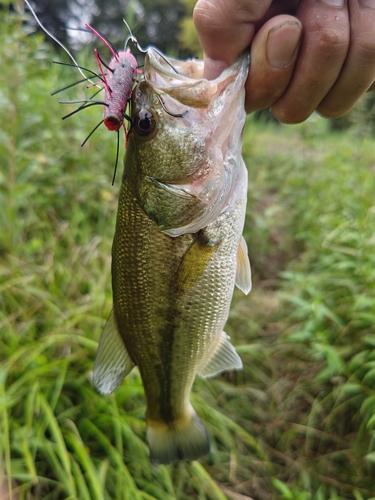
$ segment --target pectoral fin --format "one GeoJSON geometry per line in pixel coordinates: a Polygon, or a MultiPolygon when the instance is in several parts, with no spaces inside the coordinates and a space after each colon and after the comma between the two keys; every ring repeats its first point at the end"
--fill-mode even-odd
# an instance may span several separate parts
{"type": "Polygon", "coordinates": [[[237,265],[235,281],[236,286],[244,293],[247,295],[251,290],[252,287],[250,262],[248,256],[247,244],[245,240],[242,235],[241,237],[237,252],[237,265]]]}
{"type": "Polygon", "coordinates": [[[203,378],[213,377],[224,371],[235,370],[239,370],[243,368],[242,362],[234,347],[229,341],[229,336],[224,332],[222,332],[221,336],[213,353],[204,367],[197,373],[203,378]]]}
{"type": "Polygon", "coordinates": [[[101,394],[108,394],[114,391],[117,386],[121,383],[124,378],[132,369],[134,364],[129,355],[119,332],[113,310],[112,310],[106,324],[100,339],[97,353],[94,365],[93,380],[96,387],[101,394]]]}

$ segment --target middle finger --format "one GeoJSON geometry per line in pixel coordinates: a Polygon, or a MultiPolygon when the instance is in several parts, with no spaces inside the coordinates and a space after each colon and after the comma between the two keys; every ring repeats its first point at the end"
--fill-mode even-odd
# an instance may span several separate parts
{"type": "Polygon", "coordinates": [[[304,29],[304,35],[294,70],[292,79],[287,89],[280,99],[272,107],[272,112],[276,118],[285,123],[298,123],[304,121],[318,106],[335,82],[339,75],[348,51],[350,33],[348,9],[345,0],[326,0],[325,2],[316,0],[301,0],[295,16],[302,22],[304,29]]]}

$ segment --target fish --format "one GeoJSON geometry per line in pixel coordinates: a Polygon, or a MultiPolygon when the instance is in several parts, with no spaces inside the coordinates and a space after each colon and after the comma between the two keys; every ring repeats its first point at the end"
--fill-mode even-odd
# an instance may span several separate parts
{"type": "Polygon", "coordinates": [[[193,461],[209,453],[210,443],[206,428],[190,403],[190,394],[196,374],[206,379],[227,370],[240,370],[243,363],[224,331],[235,284],[246,294],[251,290],[251,273],[246,244],[242,235],[245,217],[247,192],[247,171],[241,155],[242,133],[246,116],[244,108],[244,86],[249,66],[249,54],[245,53],[216,79],[209,81],[203,78],[203,62],[196,60],[182,61],[164,56],[157,49],[149,48],[146,53],[142,78],[133,89],[130,108],[131,126],[120,191],[116,227],[112,250],[112,273],[113,307],[100,339],[93,372],[93,381],[99,392],[105,394],[112,393],[134,366],[138,367],[144,388],[147,405],[146,416],[146,435],[153,464],[166,464],[178,460],[193,461]]]}

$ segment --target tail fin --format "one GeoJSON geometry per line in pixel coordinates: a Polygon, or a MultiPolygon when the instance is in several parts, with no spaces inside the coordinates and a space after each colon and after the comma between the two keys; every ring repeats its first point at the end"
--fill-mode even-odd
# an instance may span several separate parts
{"type": "Polygon", "coordinates": [[[210,449],[210,445],[208,435],[204,425],[192,407],[188,415],[176,421],[168,423],[154,421],[147,418],[147,438],[150,450],[150,459],[155,464],[166,464],[178,460],[185,460],[189,461],[198,459],[208,454],[210,449]]]}

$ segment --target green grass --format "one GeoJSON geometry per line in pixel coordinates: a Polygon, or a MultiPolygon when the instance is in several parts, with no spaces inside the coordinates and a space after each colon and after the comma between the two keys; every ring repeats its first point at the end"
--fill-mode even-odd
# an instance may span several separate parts
{"type": "MultiPolygon", "coordinates": [[[[60,117],[72,109],[60,106],[50,92],[77,78],[73,70],[50,64],[57,57],[39,36],[26,34],[18,16],[0,17],[1,66],[0,83],[0,302],[0,497],[22,500],[171,499],[282,499],[300,500],[369,499],[375,496],[375,155],[374,142],[362,122],[343,132],[332,132],[328,122],[315,116],[302,126],[287,127],[255,121],[250,117],[244,136],[244,155],[249,171],[248,213],[245,230],[254,274],[254,288],[248,298],[236,290],[227,329],[244,361],[244,370],[207,381],[197,379],[191,401],[207,425],[213,446],[210,456],[196,463],[154,467],[149,463],[144,424],[145,402],[141,381],[136,369],[110,397],[99,396],[91,381],[97,342],[111,307],[110,258],[119,183],[111,186],[116,137],[102,127],[83,149],[80,144],[100,118],[100,111],[92,108],[64,122],[60,117]]],[[[78,56],[91,68],[94,59],[90,52],[78,56]]],[[[76,99],[84,91],[75,87],[65,94],[76,99]]]]}

